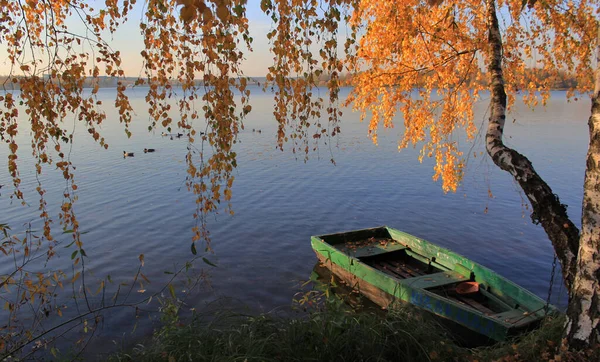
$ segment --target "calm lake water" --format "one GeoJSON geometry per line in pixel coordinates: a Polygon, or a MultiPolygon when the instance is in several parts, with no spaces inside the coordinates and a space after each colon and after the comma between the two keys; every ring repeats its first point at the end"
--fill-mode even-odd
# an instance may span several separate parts
{"type": "MultiPolygon", "coordinates": [[[[274,149],[276,125],[272,115],[272,96],[255,88],[252,97],[253,109],[239,137],[233,199],[234,217],[223,214],[208,217],[214,253],[207,257],[219,266],[212,268],[201,262],[196,264],[196,270],[203,268],[209,273],[209,283],[187,297],[187,307],[202,310],[209,302],[226,297],[252,312],[268,311],[280,307],[289,307],[300,284],[308,279],[317,259],[310,247],[310,235],[386,225],[405,231],[458,252],[492,269],[545,299],[547,293],[553,254],[551,245],[541,227],[532,225],[519,188],[508,174],[497,169],[486,156],[478,156],[485,149],[480,139],[474,145],[463,186],[456,194],[443,194],[440,183],[432,182],[432,161],[417,162],[418,149],[397,150],[402,121],[398,120],[396,128],[380,132],[379,146],[374,146],[367,136],[367,124],[359,122],[358,115],[347,111],[343,118],[342,131],[331,151],[338,165],[331,164],[329,147],[323,147],[306,163],[292,154],[274,149]],[[252,133],[253,128],[261,129],[262,133],[252,133]],[[494,196],[488,197],[488,187],[494,196]]],[[[110,273],[114,282],[131,280],[137,268],[139,254],[145,253],[144,273],[153,283],[145,286],[147,294],[163,287],[169,276],[164,271],[173,270],[192,257],[190,250],[195,204],[193,195],[185,189],[187,141],[160,136],[160,130],[148,134],[144,88],[129,91],[137,114],[132,127],[134,136],[129,140],[118,123],[115,110],[111,108],[114,89],[100,90],[108,116],[102,131],[111,147],[105,151],[92,141],[82,125],[76,125],[77,138],[72,152],[79,197],[75,207],[84,235],[89,281],[96,283],[110,273]],[[123,150],[136,153],[134,158],[122,158],[123,150]],[[158,149],[155,154],[143,154],[145,147],[158,149]]],[[[563,92],[553,92],[549,106],[533,111],[518,103],[506,128],[506,143],[526,155],[564,203],[576,224],[580,224],[582,191],[587,143],[588,101],[568,103],[563,92]]],[[[26,196],[30,206],[24,207],[9,200],[11,182],[6,166],[7,145],[0,146],[0,184],[5,184],[0,197],[0,223],[8,223],[16,231],[22,231],[24,223],[32,221],[36,224],[37,200],[33,191],[26,196]]],[[[90,347],[90,351],[105,351],[113,339],[126,344],[137,338],[130,335],[135,322],[132,310],[113,312],[106,320],[90,347]]],[[[48,201],[56,217],[64,181],[49,167],[41,178],[48,190],[48,201]]],[[[24,129],[21,170],[24,190],[31,191],[35,185],[26,139],[28,131],[24,129]]],[[[70,270],[70,248],[50,265],[70,270]]],[[[137,334],[148,335],[155,324],[147,318],[138,321],[137,334]]],[[[478,105],[477,122],[485,122],[487,105],[486,100],[478,105]]],[[[185,286],[181,282],[175,289],[184,296],[185,286]]],[[[1,264],[0,273],[8,272],[10,265],[1,264]]],[[[468,151],[472,145],[464,142],[462,147],[468,151]]],[[[152,304],[146,308],[157,310],[157,305],[152,304]]]]}

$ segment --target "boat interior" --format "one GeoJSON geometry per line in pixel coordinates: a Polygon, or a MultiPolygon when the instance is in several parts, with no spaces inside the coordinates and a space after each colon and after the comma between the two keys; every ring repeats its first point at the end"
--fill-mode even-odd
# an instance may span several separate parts
{"type": "MultiPolygon", "coordinates": [[[[318,237],[345,254],[357,258],[364,263],[404,283],[409,283],[412,288],[419,288],[485,314],[511,323],[526,324],[535,317],[536,313],[530,313],[515,300],[492,288],[471,270],[460,264],[448,265],[437,262],[435,257],[420,254],[407,243],[402,243],[394,239],[386,227],[380,227],[354,231],[345,233],[322,235],[318,237]],[[476,282],[478,289],[465,293],[461,290],[465,282],[476,282]]],[[[409,238],[413,237],[407,234],[409,238]]]]}
{"type": "Polygon", "coordinates": [[[359,257],[362,262],[393,277],[410,283],[415,287],[421,288],[455,302],[476,310],[487,315],[494,315],[512,310],[519,306],[512,306],[502,299],[485,289],[483,285],[475,291],[461,292],[460,285],[471,280],[475,280],[475,274],[468,278],[437,263],[434,258],[428,258],[406,248],[390,252],[359,257]]]}

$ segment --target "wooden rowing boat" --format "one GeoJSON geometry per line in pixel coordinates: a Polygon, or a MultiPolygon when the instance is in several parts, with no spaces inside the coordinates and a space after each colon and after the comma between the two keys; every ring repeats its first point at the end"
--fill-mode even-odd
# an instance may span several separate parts
{"type": "Polygon", "coordinates": [[[383,308],[392,308],[399,302],[407,302],[466,329],[479,337],[500,341],[523,330],[535,327],[547,313],[557,311],[537,296],[490,270],[460,255],[419,238],[389,227],[374,228],[326,235],[311,236],[311,244],[321,263],[344,281],[383,308]]]}

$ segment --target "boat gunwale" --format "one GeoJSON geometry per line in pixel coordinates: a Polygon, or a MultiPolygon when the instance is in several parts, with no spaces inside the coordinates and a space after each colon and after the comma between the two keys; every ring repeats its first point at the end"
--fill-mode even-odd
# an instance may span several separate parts
{"type": "MultiPolygon", "coordinates": [[[[541,300],[542,299],[525,288],[515,283],[492,270],[464,256],[453,251],[413,235],[382,224],[381,226],[370,228],[354,230],[338,233],[334,233],[311,236],[311,238],[318,238],[323,242],[339,252],[344,254],[350,257],[354,257],[335,247],[338,243],[331,244],[323,239],[325,237],[334,236],[359,232],[374,231],[384,229],[389,233],[391,239],[406,247],[414,252],[412,248],[415,244],[408,245],[394,238],[391,231],[395,233],[400,234],[410,239],[414,239],[438,249],[438,251],[445,255],[451,255],[458,259],[467,260],[482,271],[494,275],[503,282],[517,289],[519,289],[532,299],[542,301],[545,306],[545,302],[541,300]]],[[[449,270],[453,270],[452,266],[443,265],[436,257],[435,263],[440,265],[449,270]]],[[[551,303],[549,306],[550,309],[557,310],[551,303]]],[[[462,266],[471,271],[474,271],[472,269],[462,264],[462,266]]],[[[355,258],[361,262],[359,258],[355,258]]],[[[521,303],[518,304],[522,307],[521,303]]]]}
{"type": "MultiPolygon", "coordinates": [[[[537,308],[531,308],[527,307],[527,312],[536,314],[542,317],[541,308],[546,307],[546,302],[536,295],[525,288],[515,283],[491,269],[484,266],[460,254],[448,249],[428,241],[402,231],[387,226],[383,226],[380,228],[384,228],[390,232],[392,239],[396,240],[390,231],[418,240],[421,242],[436,248],[445,255],[451,255],[459,259],[469,261],[472,265],[471,269],[464,265],[462,266],[474,272],[475,267],[485,274],[493,275],[503,283],[513,288],[518,290],[532,301],[541,304],[541,306],[537,308]]],[[[555,312],[558,310],[554,305],[548,303],[548,313],[555,312]]],[[[523,303],[509,295],[503,296],[513,300],[519,304],[520,308],[523,308],[523,303]]],[[[490,286],[488,283],[492,281],[487,281],[486,286],[490,286]]],[[[500,290],[502,288],[496,288],[500,290]]]]}
{"type": "MultiPolygon", "coordinates": [[[[369,272],[373,272],[380,275],[381,277],[386,278],[393,279],[396,283],[401,284],[408,289],[425,293],[430,297],[445,303],[448,303],[466,311],[476,314],[495,323],[499,323],[508,328],[515,327],[515,324],[511,324],[495,318],[471,307],[469,307],[464,304],[459,303],[423,288],[415,287],[412,284],[416,281],[413,279],[422,278],[423,276],[401,279],[371,266],[365,263],[358,258],[345,254],[343,254],[354,261],[354,265],[360,264],[363,267],[369,269],[369,272]]],[[[346,270],[348,270],[341,265],[334,262],[331,258],[325,257],[328,260],[346,270]]],[[[393,294],[387,293],[398,299],[408,302],[407,300],[401,297],[398,297],[393,294]]],[[[439,272],[439,274],[445,274],[445,272],[439,272]]]]}
{"type": "MultiPolygon", "coordinates": [[[[332,250],[317,250],[316,245],[312,245],[314,250],[328,260],[351,273],[357,275],[321,252],[327,251],[339,253],[350,259],[349,265],[358,264],[368,272],[373,273],[381,278],[388,278],[408,289],[425,295],[442,303],[447,303],[461,310],[487,320],[504,328],[505,334],[509,334],[511,330],[521,329],[540,320],[544,315],[537,310],[532,310],[528,307],[523,307],[529,302],[536,302],[546,305],[539,297],[495,272],[457,253],[405,232],[385,226],[336,233],[311,236],[311,239],[323,244],[332,250]],[[406,247],[414,252],[423,251],[419,244],[414,251],[415,243],[405,243],[397,239],[393,234],[405,236],[409,241],[414,240],[437,249],[437,253],[444,253],[455,259],[468,261],[473,267],[461,265],[472,272],[476,269],[493,276],[509,286],[518,290],[531,300],[521,301],[511,297],[506,301],[498,296],[494,296],[508,306],[511,300],[517,303],[519,307],[490,315],[474,308],[437,294],[424,288],[411,286],[415,279],[423,276],[402,279],[378,269],[366,263],[359,258],[351,255],[339,249],[336,245],[344,244],[346,242],[331,243],[325,240],[332,237],[336,238],[341,237],[345,234],[351,234],[361,232],[375,232],[385,229],[392,240],[406,247]],[[524,317],[516,322],[508,322],[501,319],[497,315],[505,314],[512,311],[524,311],[524,317]]],[[[467,281],[469,277],[441,263],[436,262],[449,270],[440,270],[440,273],[453,272],[464,276],[467,281]]],[[[432,310],[419,306],[444,318],[453,320],[451,317],[436,313],[432,310]]],[[[398,299],[412,304],[409,299],[390,294],[398,299]]],[[[385,292],[389,293],[376,284],[373,285],[385,292]]],[[[356,276],[366,282],[372,283],[364,278],[356,276]]],[[[431,260],[432,256],[430,255],[425,257],[431,260]]],[[[553,306],[549,307],[554,310],[553,306]]]]}

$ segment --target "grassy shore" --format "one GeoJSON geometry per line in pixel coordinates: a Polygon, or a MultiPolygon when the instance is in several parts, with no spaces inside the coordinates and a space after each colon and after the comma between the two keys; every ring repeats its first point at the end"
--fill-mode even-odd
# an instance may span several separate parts
{"type": "Polygon", "coordinates": [[[327,271],[319,269],[314,272],[310,280],[301,287],[309,287],[295,296],[294,305],[301,312],[294,317],[263,314],[256,316],[245,316],[223,311],[206,315],[196,314],[185,320],[180,319],[178,306],[165,301],[162,310],[162,326],[147,343],[139,344],[129,351],[111,355],[111,361],[238,361],[242,362],[259,361],[474,361],[482,362],[493,361],[513,362],[548,361],[562,362],[600,361],[600,348],[585,352],[570,352],[561,349],[561,339],[565,322],[565,315],[548,316],[538,329],[505,342],[486,347],[468,348],[457,344],[452,338],[451,333],[429,314],[423,313],[408,305],[385,312],[342,283],[327,271]]]}
{"type": "Polygon", "coordinates": [[[409,308],[389,312],[384,315],[368,312],[356,313],[337,306],[332,306],[293,318],[276,317],[266,314],[253,317],[223,313],[209,319],[195,316],[189,321],[180,321],[175,309],[165,313],[163,326],[148,343],[138,345],[129,351],[111,356],[112,361],[368,361],[548,361],[555,360],[586,361],[593,357],[588,354],[566,354],[560,350],[560,340],[565,317],[549,317],[539,329],[510,341],[492,346],[471,349],[458,346],[436,321],[409,308]]]}

